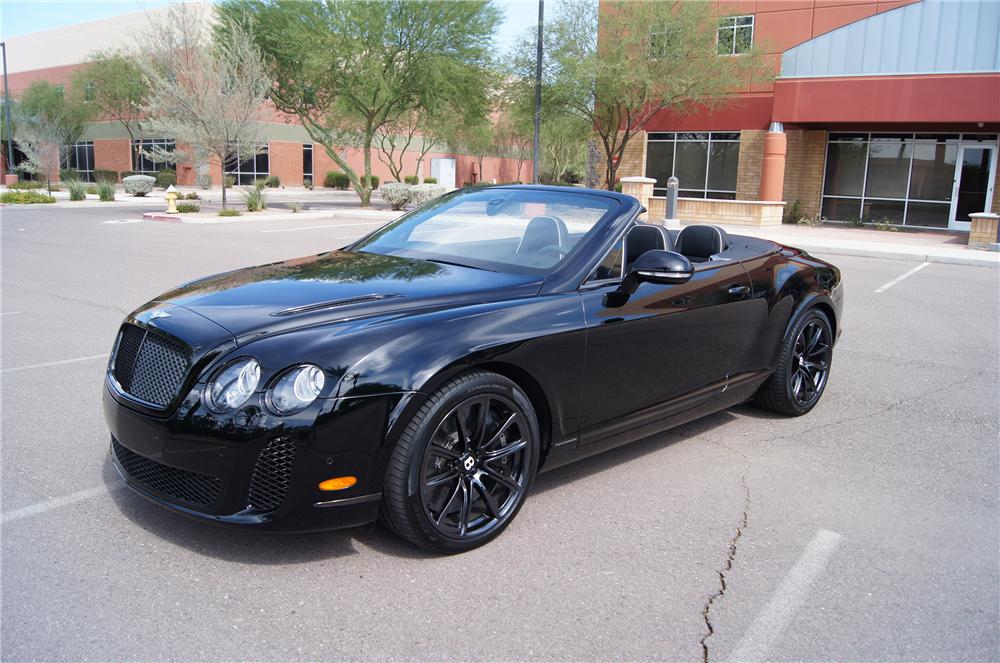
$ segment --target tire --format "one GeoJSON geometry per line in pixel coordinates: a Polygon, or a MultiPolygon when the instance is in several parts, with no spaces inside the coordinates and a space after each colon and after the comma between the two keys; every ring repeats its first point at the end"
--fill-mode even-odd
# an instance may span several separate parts
{"type": "Polygon", "coordinates": [[[519,512],[537,469],[540,451],[540,433],[536,415],[527,396],[514,382],[498,374],[476,370],[457,376],[436,390],[419,409],[402,434],[389,461],[384,485],[381,518],[395,533],[418,546],[440,553],[459,553],[481,546],[499,535],[519,512]]]}
{"type": "Polygon", "coordinates": [[[774,373],[759,389],[754,398],[756,404],[765,409],[788,416],[801,416],[812,410],[821,398],[829,378],[833,352],[833,333],[828,317],[820,309],[812,308],[802,314],[783,339],[774,373]]]}

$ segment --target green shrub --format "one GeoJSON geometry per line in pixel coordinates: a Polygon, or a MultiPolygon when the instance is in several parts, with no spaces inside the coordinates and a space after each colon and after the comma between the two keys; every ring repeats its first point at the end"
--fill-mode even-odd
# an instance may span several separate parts
{"type": "Polygon", "coordinates": [[[184,199],[191,200],[199,200],[200,198],[199,194],[195,191],[193,191],[183,196],[184,199]]]}
{"type": "Polygon", "coordinates": [[[86,199],[86,186],[78,181],[74,181],[69,184],[70,201],[82,201],[86,199]]]}
{"type": "Polygon", "coordinates": [[[156,178],[145,175],[134,175],[123,178],[123,187],[126,193],[133,196],[142,197],[151,192],[156,182],[156,178]]]}
{"type": "Polygon", "coordinates": [[[418,181],[418,177],[414,175],[415,176],[404,176],[404,183],[412,185],[415,185],[419,183],[418,181]]]}
{"type": "Polygon", "coordinates": [[[289,208],[293,213],[299,213],[302,209],[302,203],[298,202],[291,202],[287,204],[289,208]]]}
{"type": "Polygon", "coordinates": [[[437,184],[437,179],[433,177],[426,177],[422,180],[424,184],[437,184]]]}
{"type": "Polygon", "coordinates": [[[26,204],[45,203],[55,203],[54,197],[35,191],[9,191],[0,194],[0,203],[26,204]]]}
{"type": "MultiPolygon", "coordinates": [[[[371,178],[371,186],[372,190],[378,189],[379,187],[379,177],[377,176],[372,175],[371,178]]],[[[363,176],[362,178],[362,183],[363,181],[363,176]]]]}
{"type": "Polygon", "coordinates": [[[13,190],[34,190],[42,188],[44,183],[27,180],[19,180],[8,187],[13,190]]]}
{"type": "Polygon", "coordinates": [[[874,228],[880,231],[897,232],[898,228],[896,224],[892,223],[888,217],[883,217],[874,221],[874,228]]]}
{"type": "Polygon", "coordinates": [[[103,182],[98,185],[98,193],[100,201],[105,202],[111,202],[115,200],[115,188],[113,184],[107,182],[103,182]]]}
{"type": "Polygon", "coordinates": [[[845,221],[846,225],[850,227],[859,228],[864,226],[862,219],[856,216],[850,216],[845,221]]]}
{"type": "Polygon", "coordinates": [[[324,185],[325,187],[338,189],[342,190],[346,190],[350,184],[350,181],[346,173],[335,171],[330,171],[325,174],[324,185]]]}
{"type": "Polygon", "coordinates": [[[70,168],[66,168],[64,169],[60,169],[59,173],[59,177],[60,181],[65,182],[70,182],[79,181],[80,177],[79,173],[76,169],[70,168]]]}
{"type": "Polygon", "coordinates": [[[803,216],[800,201],[796,200],[789,206],[787,206],[783,215],[782,222],[788,224],[796,224],[803,216]]]}
{"type": "MultiPolygon", "coordinates": [[[[93,172],[94,181],[99,184],[104,183],[117,183],[119,175],[115,170],[102,169],[95,169],[93,172]]],[[[129,175],[133,173],[128,173],[125,175],[129,175]]]]}
{"type": "Polygon", "coordinates": [[[621,193],[622,191],[622,183],[618,181],[615,185],[614,190],[617,192],[621,193]]]}
{"type": "Polygon", "coordinates": [[[276,188],[280,187],[280,178],[275,175],[269,175],[265,180],[265,186],[269,188],[276,188]]]}
{"type": "Polygon", "coordinates": [[[303,187],[309,190],[312,190],[314,187],[312,178],[306,176],[303,180],[303,187]]]}
{"type": "Polygon", "coordinates": [[[244,198],[247,212],[252,212],[261,211],[266,208],[266,197],[264,193],[265,181],[259,180],[252,186],[243,188],[244,192],[244,198]]]}
{"type": "Polygon", "coordinates": [[[232,208],[224,208],[218,211],[218,216],[223,217],[231,217],[240,216],[243,214],[240,210],[232,208]]]}
{"type": "Polygon", "coordinates": [[[385,201],[390,205],[393,210],[402,210],[405,205],[410,201],[412,185],[401,183],[388,183],[380,189],[380,194],[385,201]]]}
{"type": "Polygon", "coordinates": [[[98,186],[93,184],[91,185],[86,186],[85,190],[88,195],[98,195],[98,186]]]}
{"type": "Polygon", "coordinates": [[[236,182],[235,177],[231,175],[227,175],[224,179],[225,184],[226,188],[231,188],[235,186],[236,182]]]}
{"type": "Polygon", "coordinates": [[[172,185],[176,185],[176,172],[173,170],[159,170],[155,176],[155,186],[161,188],[165,189],[172,185]]]}
{"type": "Polygon", "coordinates": [[[178,213],[194,213],[200,211],[200,205],[197,203],[186,203],[178,203],[176,206],[178,213]]]}

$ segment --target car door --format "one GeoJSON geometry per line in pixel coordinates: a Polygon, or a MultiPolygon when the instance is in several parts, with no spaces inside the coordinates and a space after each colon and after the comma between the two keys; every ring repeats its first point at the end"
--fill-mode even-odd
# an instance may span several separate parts
{"type": "Polygon", "coordinates": [[[737,262],[714,261],[695,265],[695,273],[688,283],[671,285],[642,283],[621,307],[608,306],[605,295],[616,290],[619,283],[606,278],[585,283],[579,290],[583,299],[587,329],[587,349],[581,403],[580,445],[612,446],[648,435],[668,425],[667,419],[704,403],[725,390],[726,379],[743,347],[747,312],[751,306],[750,281],[744,268],[737,262]]]}

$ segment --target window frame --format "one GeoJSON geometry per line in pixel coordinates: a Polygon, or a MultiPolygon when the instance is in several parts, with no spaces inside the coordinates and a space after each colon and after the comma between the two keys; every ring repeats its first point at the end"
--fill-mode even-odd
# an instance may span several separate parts
{"type": "Polygon", "coordinates": [[[727,16],[720,19],[716,35],[716,54],[722,56],[738,56],[746,53],[753,48],[755,33],[755,14],[745,14],[743,15],[737,15],[727,16]],[[738,50],[738,45],[737,34],[740,30],[749,27],[750,34],[750,38],[745,50],[738,50]],[[722,43],[721,37],[724,31],[732,33],[732,39],[730,52],[723,52],[719,50],[722,43]],[[749,19],[749,23],[739,23],[744,19],[749,19]]]}
{"type": "Polygon", "coordinates": [[[171,152],[176,152],[176,140],[165,138],[141,138],[131,141],[132,173],[154,176],[159,172],[166,170],[176,170],[176,160],[172,161],[155,162],[143,155],[142,151],[148,147],[160,147],[166,150],[168,146],[172,146],[171,152]],[[153,164],[153,168],[143,168],[146,162],[153,164]],[[135,162],[138,157],[139,163],[135,162]]]}
{"type": "MultiPolygon", "coordinates": [[[[704,184],[701,188],[693,187],[686,187],[678,192],[680,197],[707,199],[735,200],[738,186],[738,166],[740,139],[740,131],[685,132],[648,132],[647,137],[647,152],[649,143],[673,143],[673,148],[671,158],[670,170],[671,176],[675,176],[677,160],[677,143],[705,143],[706,149],[704,184]],[[732,189],[709,188],[709,175],[711,171],[712,159],[712,147],[713,143],[737,144],[737,178],[732,189]],[[690,196],[679,192],[701,192],[702,196],[690,196]],[[653,136],[667,136],[671,138],[653,138],[653,136]],[[709,194],[718,194],[713,197],[709,194]]],[[[653,191],[653,196],[666,196],[666,182],[660,187],[658,182],[653,191]]],[[[649,178],[649,160],[647,156],[644,174],[649,178]]]]}
{"type": "Polygon", "coordinates": [[[95,165],[93,140],[78,141],[70,146],[71,153],[71,157],[68,161],[68,167],[74,170],[80,175],[82,179],[88,182],[93,182],[95,165]],[[89,167],[87,168],[79,168],[81,149],[84,156],[84,160],[89,167]]]}
{"type": "Polygon", "coordinates": [[[262,144],[265,150],[258,152],[254,149],[254,154],[244,159],[240,159],[240,141],[233,141],[235,149],[235,156],[227,160],[223,165],[223,177],[230,176],[234,177],[235,185],[253,185],[258,179],[265,179],[270,176],[270,163],[269,144],[266,140],[262,144]],[[266,158],[266,168],[263,172],[257,168],[257,161],[262,157],[266,158]],[[252,163],[252,169],[244,169],[243,166],[248,163],[252,163]],[[230,168],[235,164],[235,169],[230,168]]]}

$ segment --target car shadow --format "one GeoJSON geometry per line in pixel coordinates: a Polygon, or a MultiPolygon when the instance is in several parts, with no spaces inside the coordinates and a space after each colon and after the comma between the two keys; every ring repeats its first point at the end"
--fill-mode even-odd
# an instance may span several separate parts
{"type": "MultiPolygon", "coordinates": [[[[260,532],[203,522],[166,509],[125,487],[109,456],[103,465],[102,478],[113,500],[124,517],[145,531],[167,542],[204,556],[250,565],[276,565],[299,564],[354,555],[362,552],[356,544],[390,556],[411,559],[435,558],[439,555],[418,548],[401,539],[381,523],[350,529],[298,534],[260,532]]],[[[672,429],[540,474],[529,492],[528,498],[592,476],[699,436],[735,419],[730,411],[722,411],[672,429]]]]}

